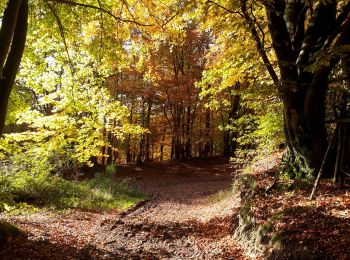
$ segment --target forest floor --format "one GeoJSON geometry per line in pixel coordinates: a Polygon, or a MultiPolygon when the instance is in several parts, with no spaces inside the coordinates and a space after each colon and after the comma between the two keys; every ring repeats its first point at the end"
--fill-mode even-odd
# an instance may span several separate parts
{"type": "Polygon", "coordinates": [[[232,194],[232,166],[226,161],[220,158],[214,158],[207,161],[193,160],[189,163],[174,162],[154,163],[146,163],[141,167],[120,167],[117,174],[119,179],[128,178],[131,184],[136,186],[142,192],[147,195],[148,199],[123,212],[90,212],[75,210],[60,212],[48,210],[26,215],[16,215],[6,218],[9,222],[13,223],[26,232],[27,236],[14,238],[7,242],[7,246],[0,250],[0,259],[161,259],[244,259],[240,250],[234,243],[233,235],[236,222],[236,218],[240,198],[232,194]]]}
{"type": "Polygon", "coordinates": [[[239,224],[235,232],[236,242],[244,246],[245,253],[253,257],[260,256],[270,259],[350,259],[350,184],[348,179],[343,187],[334,183],[332,179],[322,179],[317,188],[314,200],[309,199],[315,180],[291,180],[278,173],[283,150],[256,161],[250,165],[240,177],[236,176],[236,184],[242,184],[236,190],[240,192],[241,202],[241,208],[239,212],[239,224]]]}
{"type": "Polygon", "coordinates": [[[287,259],[350,259],[350,184],[341,189],[330,180],[322,180],[317,190],[315,200],[308,199],[314,182],[299,182],[285,179],[278,174],[278,167],[282,152],[257,161],[247,168],[245,174],[241,171],[236,171],[231,164],[220,158],[214,158],[207,161],[193,160],[186,163],[176,162],[146,163],[141,167],[118,167],[117,179],[127,179],[149,198],[125,211],[113,212],[90,212],[78,210],[59,211],[49,210],[31,214],[7,216],[6,220],[15,224],[26,232],[27,236],[12,238],[0,251],[0,259],[246,259],[250,258],[287,259]]]}

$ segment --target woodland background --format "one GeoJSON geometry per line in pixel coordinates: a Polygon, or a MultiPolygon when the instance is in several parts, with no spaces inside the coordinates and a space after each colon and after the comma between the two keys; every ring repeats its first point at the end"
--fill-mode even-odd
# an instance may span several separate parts
{"type": "MultiPolygon", "coordinates": [[[[285,195],[301,183],[303,196],[307,193],[316,177],[331,177],[345,187],[349,169],[349,138],[348,133],[349,99],[350,2],[346,1],[242,0],[238,1],[216,0],[179,1],[129,0],[90,0],[86,1],[56,0],[13,0],[0,2],[0,133],[0,212],[10,212],[44,205],[56,208],[101,209],[127,208],[144,200],[145,195],[134,189],[125,181],[115,181],[120,165],[141,166],[151,162],[187,163],[194,159],[228,158],[234,166],[234,173],[249,173],[240,179],[246,188],[259,190],[257,182],[264,185],[265,194],[276,188],[285,195]],[[267,174],[265,180],[249,172],[249,164],[281,150],[281,159],[271,175],[267,174]]],[[[256,193],[248,193],[246,201],[250,202],[256,193]]]]}

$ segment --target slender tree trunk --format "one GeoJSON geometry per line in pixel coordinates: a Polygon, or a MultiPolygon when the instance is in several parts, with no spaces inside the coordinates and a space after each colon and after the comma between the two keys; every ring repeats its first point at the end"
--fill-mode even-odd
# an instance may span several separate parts
{"type": "MultiPolygon", "coordinates": [[[[129,163],[133,161],[133,159],[131,149],[131,136],[129,133],[126,141],[126,162],[129,163]]],[[[129,123],[133,123],[133,105],[134,101],[132,99],[132,104],[131,106],[129,119],[129,123]]]]}
{"type": "Polygon", "coordinates": [[[165,136],[163,133],[160,145],[160,161],[164,161],[163,160],[164,154],[163,156],[164,152],[164,146],[165,136]]]}
{"type": "MultiPolygon", "coordinates": [[[[170,157],[172,160],[175,156],[175,137],[173,133],[171,144],[171,153],[170,157]]],[[[163,149],[163,144],[162,147],[163,149]]]]}
{"type": "Polygon", "coordinates": [[[191,107],[189,106],[187,107],[186,120],[186,132],[185,137],[186,135],[185,148],[185,157],[188,158],[192,157],[192,135],[191,137],[192,130],[191,132],[192,126],[191,113],[191,107]]]}
{"type": "Polygon", "coordinates": [[[205,121],[205,137],[204,154],[204,158],[205,158],[209,157],[210,149],[210,110],[208,109],[206,110],[205,121]]]}
{"type": "MultiPolygon", "coordinates": [[[[142,163],[144,158],[145,142],[145,134],[143,133],[140,135],[139,150],[136,161],[138,165],[142,163]]],[[[145,126],[145,101],[144,98],[142,104],[141,120],[141,124],[144,128],[145,126]]]]}
{"type": "MultiPolygon", "coordinates": [[[[241,98],[239,94],[236,94],[231,96],[231,101],[230,99],[231,106],[229,111],[227,120],[222,119],[222,124],[225,126],[229,125],[233,125],[237,122],[234,121],[239,118],[240,114],[240,107],[241,109],[240,102],[241,98]]],[[[236,138],[238,134],[229,129],[228,130],[224,130],[223,138],[224,144],[224,148],[223,155],[227,157],[232,156],[233,156],[237,148],[237,143],[235,139],[236,138]]],[[[234,87],[235,91],[240,89],[240,84],[241,83],[237,82],[234,87]]]]}
{"type": "MultiPolygon", "coordinates": [[[[150,134],[146,134],[145,147],[145,160],[151,160],[150,153],[151,155],[151,149],[150,134]]],[[[148,100],[147,108],[146,121],[146,125],[147,129],[150,129],[150,122],[152,106],[152,102],[149,98],[148,100]]]]}
{"type": "Polygon", "coordinates": [[[175,107],[173,118],[174,131],[173,135],[172,146],[173,151],[172,152],[172,158],[177,159],[183,159],[184,157],[184,150],[182,136],[184,132],[183,130],[183,126],[182,122],[183,116],[182,117],[183,111],[183,109],[181,104],[177,104],[175,107]]]}

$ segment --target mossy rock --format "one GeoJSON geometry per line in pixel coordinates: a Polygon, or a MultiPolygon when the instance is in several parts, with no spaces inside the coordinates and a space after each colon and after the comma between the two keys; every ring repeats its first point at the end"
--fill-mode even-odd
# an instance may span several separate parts
{"type": "Polygon", "coordinates": [[[14,225],[10,223],[0,220],[0,247],[6,243],[9,238],[14,237],[21,236],[25,236],[25,233],[18,228],[14,225]]]}

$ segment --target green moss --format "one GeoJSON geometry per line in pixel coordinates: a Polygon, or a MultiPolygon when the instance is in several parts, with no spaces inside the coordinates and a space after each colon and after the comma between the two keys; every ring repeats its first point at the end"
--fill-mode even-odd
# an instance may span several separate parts
{"type": "Polygon", "coordinates": [[[231,196],[232,196],[233,193],[232,190],[226,190],[222,191],[219,191],[219,192],[212,195],[208,198],[209,201],[213,203],[221,201],[231,196]]]}
{"type": "Polygon", "coordinates": [[[23,232],[18,229],[15,225],[9,223],[2,220],[0,220],[0,234],[3,234],[15,236],[23,234],[23,232]]]}
{"type": "Polygon", "coordinates": [[[279,232],[278,233],[274,233],[271,237],[271,241],[270,239],[272,245],[276,246],[281,245],[282,242],[285,236],[283,233],[279,232]]]}
{"type": "Polygon", "coordinates": [[[249,191],[249,193],[253,193],[258,187],[258,182],[248,174],[243,174],[237,179],[233,185],[233,189],[242,191],[241,190],[245,189],[249,191]]]}
{"type": "Polygon", "coordinates": [[[251,225],[255,224],[255,218],[252,216],[251,211],[252,206],[251,202],[247,202],[240,208],[239,212],[239,216],[240,216],[242,220],[245,225],[251,225]]]}
{"type": "Polygon", "coordinates": [[[272,222],[269,221],[264,224],[260,226],[259,230],[259,234],[262,236],[266,235],[268,233],[272,230],[272,222]]]}
{"type": "Polygon", "coordinates": [[[281,171],[282,175],[290,179],[309,179],[313,177],[314,170],[313,169],[309,167],[309,163],[302,155],[295,152],[293,153],[289,150],[288,149],[284,155],[283,155],[281,163],[281,171]]]}

